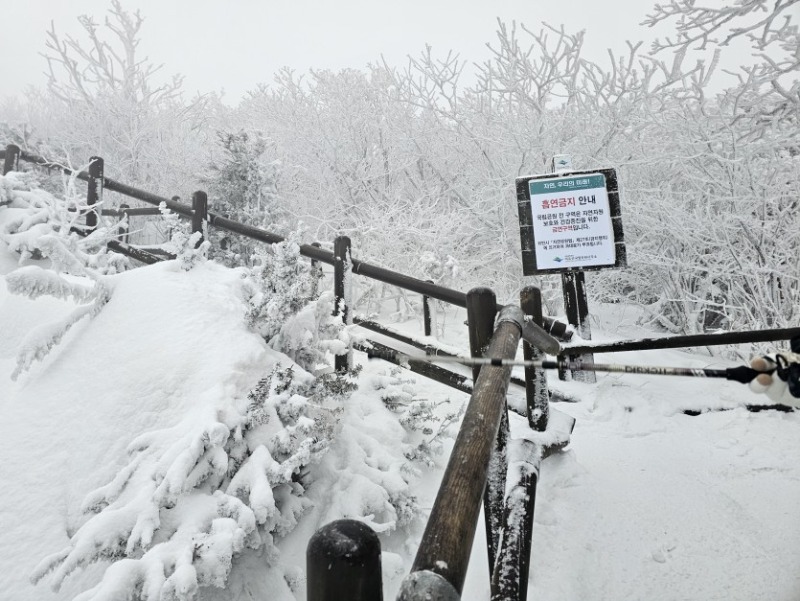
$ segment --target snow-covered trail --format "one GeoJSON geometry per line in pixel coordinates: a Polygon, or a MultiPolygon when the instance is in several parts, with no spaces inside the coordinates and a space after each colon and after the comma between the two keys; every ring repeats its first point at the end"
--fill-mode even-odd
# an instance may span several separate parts
{"type": "Polygon", "coordinates": [[[692,417],[679,414],[657,418],[640,409],[605,420],[583,402],[571,411],[579,419],[569,452],[544,463],[535,524],[533,585],[536,597],[555,600],[586,599],[617,599],[796,600],[800,592],[800,522],[796,510],[800,489],[796,459],[799,451],[796,416],[772,411],[754,414],[741,409],[692,417]]]}
{"type": "MultiPolygon", "coordinates": [[[[774,411],[748,412],[744,404],[771,403],[740,384],[721,380],[639,375],[598,374],[597,384],[558,381],[554,372],[548,372],[549,386],[579,403],[557,403],[554,407],[578,419],[568,450],[544,461],[537,492],[529,598],[557,601],[639,599],[657,600],[796,601],[800,598],[800,463],[800,414],[774,411]],[[687,409],[707,412],[693,418],[682,412],[687,409]]],[[[597,362],[696,367],[730,367],[735,363],[677,350],[597,355],[597,362]]],[[[483,518],[480,518],[464,592],[464,599],[489,599],[483,518]]],[[[596,307],[595,338],[632,338],[648,335],[614,307],[596,307]]],[[[446,342],[468,348],[455,329],[446,342]]],[[[408,324],[408,335],[420,330],[418,324],[408,324]]]]}

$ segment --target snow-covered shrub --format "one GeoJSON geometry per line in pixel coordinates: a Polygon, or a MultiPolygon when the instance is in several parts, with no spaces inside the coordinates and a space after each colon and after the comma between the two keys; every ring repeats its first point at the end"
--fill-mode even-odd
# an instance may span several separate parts
{"type": "Polygon", "coordinates": [[[182,269],[187,271],[206,259],[210,248],[210,243],[206,235],[201,243],[200,239],[204,236],[199,232],[191,232],[189,226],[186,222],[182,222],[178,215],[174,213],[162,202],[159,207],[166,231],[170,232],[170,240],[163,245],[164,249],[175,255],[178,262],[182,269]]]}
{"type": "Polygon", "coordinates": [[[289,317],[295,315],[312,301],[316,295],[320,275],[319,270],[313,267],[308,260],[302,258],[300,254],[299,232],[291,232],[284,242],[267,246],[263,245],[257,249],[257,265],[252,268],[252,280],[254,284],[254,293],[250,300],[249,323],[265,340],[269,341],[280,332],[289,317]]]}
{"type": "Polygon", "coordinates": [[[53,323],[42,325],[33,330],[23,342],[17,356],[17,365],[11,376],[15,381],[21,373],[29,369],[34,361],[41,361],[74,325],[86,317],[92,318],[99,313],[110,298],[113,290],[113,285],[107,277],[94,275],[78,278],[61,275],[55,272],[33,265],[16,269],[5,277],[9,292],[34,299],[44,295],[76,302],[80,305],[64,318],[53,323]]]}
{"type": "Polygon", "coordinates": [[[47,258],[55,271],[82,275],[89,270],[100,274],[115,273],[129,268],[129,260],[122,255],[107,251],[105,243],[115,238],[116,232],[100,226],[88,236],[79,235],[72,230],[83,223],[81,211],[88,207],[75,188],[75,178],[66,179],[63,197],[53,195],[39,188],[37,175],[32,172],[12,172],[0,178],[0,237],[10,250],[19,254],[21,263],[28,259],[47,258]]]}
{"type": "Polygon", "coordinates": [[[11,251],[19,253],[21,264],[27,260],[41,260],[49,269],[36,265],[23,266],[7,275],[6,282],[10,292],[34,299],[43,295],[73,301],[79,304],[68,316],[54,323],[42,325],[34,330],[21,345],[12,379],[16,378],[37,360],[42,360],[73,326],[83,318],[95,316],[110,299],[114,285],[108,275],[129,268],[127,257],[106,250],[106,243],[115,236],[109,229],[100,227],[88,236],[82,236],[73,231],[83,206],[74,193],[74,186],[67,188],[67,196],[62,199],[38,188],[34,173],[13,173],[0,177],[0,238],[11,251]]]}
{"type": "Polygon", "coordinates": [[[379,392],[381,400],[388,409],[398,415],[398,420],[409,434],[403,455],[410,461],[430,468],[434,466],[434,457],[442,453],[444,440],[450,437],[449,427],[457,422],[464,410],[454,410],[448,407],[450,400],[434,401],[419,398],[414,386],[415,380],[403,374],[404,370],[395,366],[387,372],[382,373],[373,378],[373,386],[379,392]]]}
{"type": "Polygon", "coordinates": [[[425,516],[413,491],[422,469],[430,467],[445,437],[449,436],[448,427],[459,414],[447,413],[436,416],[433,411],[438,405],[418,398],[410,381],[391,371],[373,376],[370,385],[356,391],[343,406],[338,426],[339,431],[319,465],[311,468],[310,472],[314,477],[308,491],[320,500],[320,524],[344,517],[362,520],[379,533],[407,532],[425,516]]]}
{"type": "Polygon", "coordinates": [[[317,379],[293,364],[276,367],[245,398],[232,403],[222,395],[217,401],[217,415],[189,416],[172,428],[143,434],[128,445],[129,460],[112,481],[87,495],[82,506],[89,517],[71,538],[68,546],[41,561],[31,578],[37,582],[49,574],[55,590],[78,568],[104,559],[113,561],[99,585],[77,597],[83,601],[140,600],[193,600],[202,587],[224,588],[235,559],[252,550],[272,565],[280,555],[274,541],[292,531],[312,502],[304,496],[308,467],[317,462],[332,440],[344,401],[354,387],[349,374],[334,374],[317,379]]]}
{"type": "Polygon", "coordinates": [[[285,321],[281,326],[277,334],[270,340],[270,344],[274,349],[286,354],[307,370],[315,373],[322,367],[330,364],[332,355],[341,355],[347,353],[354,343],[363,341],[363,337],[359,336],[354,330],[354,326],[345,325],[339,316],[333,314],[334,298],[332,292],[326,291],[315,301],[311,302],[285,321]]]}

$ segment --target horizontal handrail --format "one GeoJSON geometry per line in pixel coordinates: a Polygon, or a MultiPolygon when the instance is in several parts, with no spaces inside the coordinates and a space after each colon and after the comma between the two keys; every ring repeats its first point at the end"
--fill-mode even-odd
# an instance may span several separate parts
{"type": "MultiPolygon", "coordinates": [[[[354,273],[433,298],[462,308],[466,308],[466,293],[441,286],[356,259],[352,259],[351,266],[354,273]]],[[[164,203],[169,210],[189,218],[194,214],[191,206],[138,189],[109,178],[104,178],[104,189],[116,192],[156,206],[164,203]]],[[[262,229],[235,221],[209,211],[208,216],[209,224],[224,230],[242,235],[252,239],[271,244],[283,242],[285,238],[262,229]]],[[[20,159],[49,168],[57,168],[84,181],[90,180],[88,172],[74,170],[26,151],[20,151],[20,159]]],[[[334,253],[310,244],[302,244],[299,251],[302,256],[334,266],[334,253]]],[[[547,332],[563,340],[570,340],[572,333],[564,323],[549,317],[544,317],[544,327],[547,332]]],[[[503,305],[498,304],[496,309],[501,310],[503,305]]]]}
{"type": "MultiPolygon", "coordinates": [[[[159,256],[145,249],[140,249],[125,243],[114,240],[109,240],[106,244],[107,247],[115,252],[122,254],[146,264],[154,264],[169,258],[175,258],[174,255],[163,256],[159,256]]],[[[73,227],[69,230],[84,237],[88,236],[89,232],[77,227],[73,227]]]]}
{"type": "Polygon", "coordinates": [[[686,335],[657,338],[651,338],[603,343],[562,346],[562,354],[574,355],[592,353],[623,352],[695,347],[782,341],[800,336],[800,327],[751,331],[729,332],[716,334],[686,335]]]}

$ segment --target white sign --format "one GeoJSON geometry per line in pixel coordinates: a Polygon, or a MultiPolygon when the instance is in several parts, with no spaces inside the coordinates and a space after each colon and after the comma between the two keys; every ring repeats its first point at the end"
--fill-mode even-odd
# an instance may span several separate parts
{"type": "Polygon", "coordinates": [[[614,265],[616,261],[615,246],[605,175],[599,173],[530,180],[529,186],[533,223],[536,263],[538,269],[556,269],[592,267],[614,265]]]}

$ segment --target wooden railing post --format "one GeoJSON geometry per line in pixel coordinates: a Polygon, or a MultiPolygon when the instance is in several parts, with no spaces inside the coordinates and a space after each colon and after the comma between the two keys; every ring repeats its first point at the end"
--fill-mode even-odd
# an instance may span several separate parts
{"type": "Polygon", "coordinates": [[[119,229],[120,242],[129,243],[130,235],[130,216],[127,211],[130,207],[127,203],[121,203],[120,208],[123,219],[125,219],[125,225],[121,225],[119,229]]]}
{"type": "Polygon", "coordinates": [[[86,225],[89,231],[94,231],[98,223],[98,208],[95,206],[102,203],[104,187],[104,162],[103,158],[96,156],[92,156],[89,163],[87,185],[87,203],[88,211],[86,214],[86,225]]]}
{"type": "Polygon", "coordinates": [[[5,147],[5,154],[3,170],[3,176],[12,171],[18,171],[19,167],[20,148],[16,145],[10,144],[5,147]]]}
{"type": "MultiPolygon", "coordinates": [[[[489,471],[483,497],[484,501],[484,515],[486,527],[487,551],[490,574],[493,568],[503,520],[503,506],[507,463],[506,459],[506,447],[508,435],[508,420],[507,411],[503,411],[489,466],[489,471]]],[[[487,288],[474,288],[467,293],[467,314],[471,357],[483,357],[493,334],[496,314],[496,298],[494,292],[487,288]]],[[[477,366],[473,368],[473,380],[477,382],[481,367],[477,366]]]]}
{"type": "Polygon", "coordinates": [[[329,523],[318,530],[310,539],[307,549],[307,601],[383,601],[382,583],[380,542],[376,533],[367,525],[360,521],[349,519],[343,519],[329,523]]]}
{"type": "MultiPolygon", "coordinates": [[[[545,370],[532,367],[525,367],[525,375],[528,421],[531,428],[537,431],[544,431],[547,426],[549,415],[549,394],[545,370]]],[[[542,326],[542,299],[541,292],[537,287],[530,286],[523,288],[520,294],[521,307],[524,314],[533,320],[537,325],[542,326]]],[[[526,341],[523,341],[523,358],[527,361],[542,361],[545,356],[543,352],[526,341]]]]}
{"type": "MultiPolygon", "coordinates": [[[[432,336],[432,325],[431,304],[430,299],[427,295],[423,295],[423,310],[424,332],[424,336],[432,336]]],[[[435,283],[431,280],[427,280],[427,282],[432,284],[435,283]]]]}
{"type": "MultiPolygon", "coordinates": [[[[492,453],[502,417],[506,412],[506,395],[510,379],[511,367],[487,365],[482,368],[467,408],[414,562],[412,572],[426,572],[434,574],[412,574],[405,579],[398,599],[406,601],[436,598],[447,599],[455,598],[462,591],[492,453]],[[420,579],[436,582],[438,597],[426,596],[419,591],[420,579]]],[[[510,359],[515,357],[521,334],[521,326],[512,320],[504,318],[504,313],[511,307],[501,311],[499,322],[485,356],[498,359],[510,359]]]]}
{"type": "MultiPolygon", "coordinates": [[[[323,276],[323,271],[322,266],[319,261],[315,259],[311,259],[312,274],[313,282],[312,297],[317,298],[319,291],[318,289],[319,283],[323,276]]],[[[317,248],[321,248],[321,244],[318,242],[313,242],[312,245],[317,248]]]]}
{"type": "Polygon", "coordinates": [[[517,453],[526,459],[515,463],[516,480],[511,487],[504,512],[503,535],[498,553],[498,559],[491,572],[491,601],[526,601],[527,595],[533,528],[533,519],[539,470],[538,461],[541,451],[537,450],[535,443],[524,439],[514,441],[522,449],[517,453]]]}
{"type": "Polygon", "coordinates": [[[192,217],[192,233],[200,232],[200,236],[195,247],[198,248],[202,243],[207,232],[208,216],[208,198],[206,192],[200,190],[193,193],[192,198],[192,206],[193,210],[192,217]]]}
{"type": "MultiPolygon", "coordinates": [[[[352,324],[352,318],[348,304],[349,300],[348,272],[350,271],[351,259],[351,239],[346,236],[338,236],[334,242],[334,315],[340,315],[345,324],[352,324]]],[[[338,373],[351,369],[351,353],[337,355],[335,359],[335,368],[338,373]]]]}
{"type": "MultiPolygon", "coordinates": [[[[518,446],[514,468],[515,480],[508,483],[510,491],[506,499],[502,528],[503,534],[495,563],[491,571],[491,601],[524,601],[527,597],[527,591],[533,531],[533,518],[538,478],[538,463],[549,450],[545,448],[540,450],[534,442],[519,438],[511,443],[518,446]]],[[[549,394],[544,370],[526,367],[525,372],[528,421],[531,429],[542,432],[547,429],[549,417],[549,394]]],[[[520,292],[521,307],[525,316],[541,327],[542,319],[542,303],[540,289],[529,285],[520,292]]],[[[524,360],[542,360],[545,353],[523,340],[524,360]]]]}

